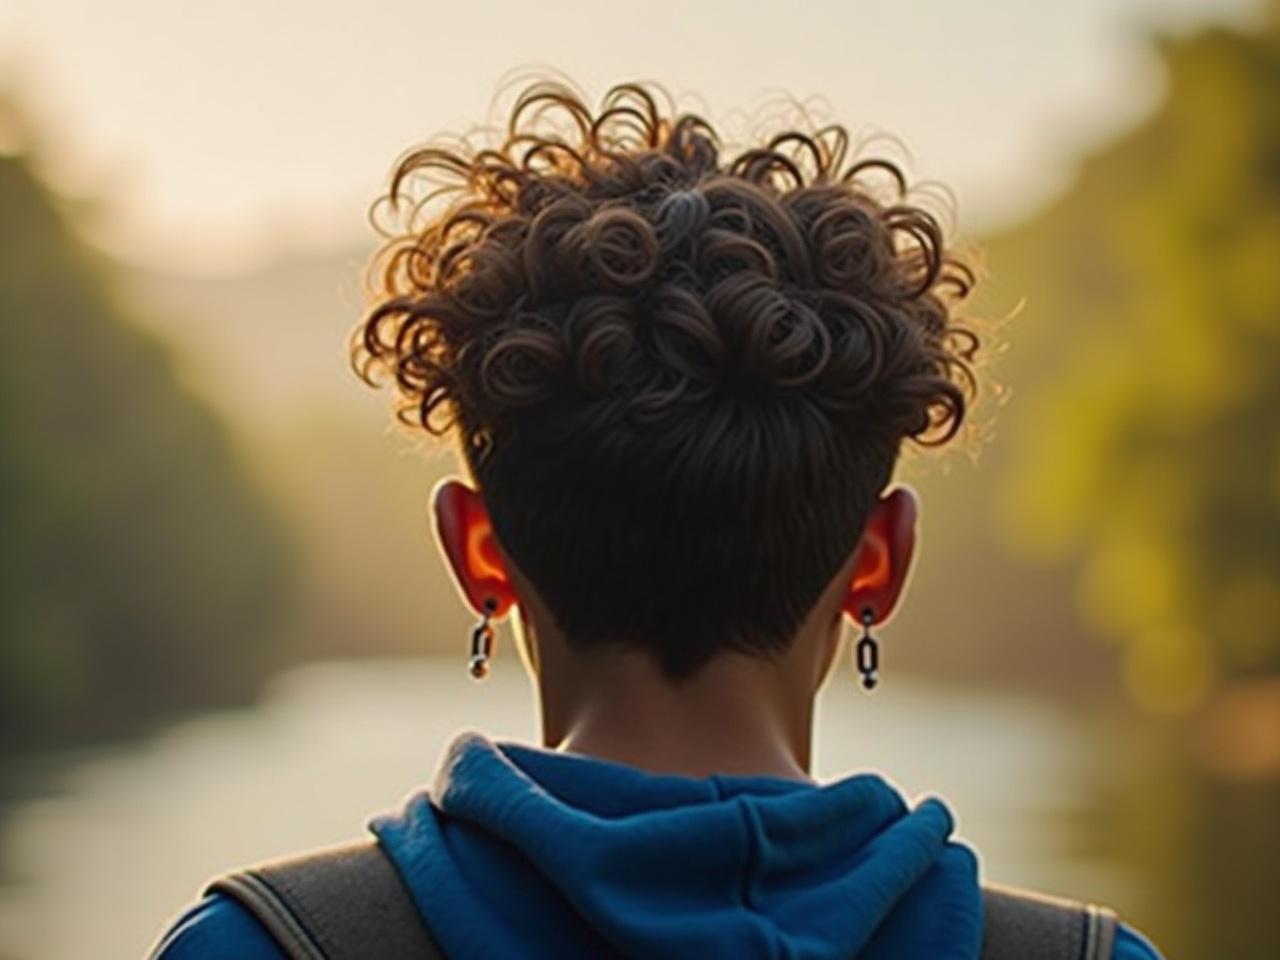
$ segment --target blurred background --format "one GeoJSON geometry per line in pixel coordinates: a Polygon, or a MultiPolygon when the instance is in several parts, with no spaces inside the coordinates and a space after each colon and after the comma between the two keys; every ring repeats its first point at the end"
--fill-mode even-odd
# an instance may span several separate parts
{"type": "Polygon", "coordinates": [[[1073,3],[815,2],[786,8],[651,0],[642,6],[374,3],[7,0],[0,24],[0,959],[140,956],[210,875],[250,860],[358,835],[365,821],[429,779],[445,740],[462,725],[529,740],[535,733],[530,690],[507,646],[489,683],[474,687],[463,669],[469,624],[430,542],[426,495],[453,455],[391,427],[387,397],[361,386],[346,368],[345,336],[360,314],[360,269],[377,240],[364,219],[398,154],[412,143],[486,119],[500,78],[530,63],[561,68],[595,98],[619,79],[658,78],[686,105],[727,122],[786,92],[865,136],[896,135],[917,178],[943,181],[958,194],[961,239],[981,247],[986,273],[974,311],[997,320],[1006,348],[990,366],[1006,397],[983,408],[988,440],[967,452],[907,457],[899,474],[923,495],[923,548],[905,607],[883,631],[887,684],[867,700],[846,665],[823,694],[818,733],[819,775],[876,767],[910,793],[943,792],[980,855],[984,878],[1110,902],[1174,959],[1280,958],[1280,118],[1280,4],[1263,0],[1079,0],[1073,3]]]}

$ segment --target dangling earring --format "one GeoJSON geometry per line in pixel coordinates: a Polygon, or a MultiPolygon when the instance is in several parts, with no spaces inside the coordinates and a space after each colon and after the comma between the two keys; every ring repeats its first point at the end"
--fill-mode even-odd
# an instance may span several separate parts
{"type": "Polygon", "coordinates": [[[862,684],[867,691],[873,689],[878,683],[879,652],[877,640],[870,634],[870,626],[874,616],[873,610],[866,606],[861,613],[861,619],[863,626],[863,634],[856,646],[856,666],[862,677],[862,684]]]}
{"type": "Polygon", "coordinates": [[[473,629],[471,635],[471,654],[469,664],[469,671],[472,677],[478,680],[487,676],[489,669],[489,660],[492,654],[494,637],[494,628],[490,622],[491,613],[496,609],[497,603],[493,597],[487,597],[484,601],[484,611],[482,619],[473,629]]]}

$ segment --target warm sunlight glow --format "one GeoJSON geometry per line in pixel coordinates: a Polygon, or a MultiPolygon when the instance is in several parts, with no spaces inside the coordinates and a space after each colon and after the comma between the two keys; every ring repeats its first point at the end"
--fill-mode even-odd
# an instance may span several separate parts
{"type": "Polygon", "coordinates": [[[507,576],[496,547],[491,526],[486,523],[475,523],[468,528],[467,539],[467,557],[469,566],[477,579],[491,579],[505,580],[507,576]]]}
{"type": "Polygon", "coordinates": [[[868,530],[863,539],[858,562],[859,573],[855,575],[852,586],[854,590],[880,587],[888,581],[891,572],[887,542],[879,533],[868,530]],[[872,566],[863,570],[868,561],[868,555],[872,566]]]}

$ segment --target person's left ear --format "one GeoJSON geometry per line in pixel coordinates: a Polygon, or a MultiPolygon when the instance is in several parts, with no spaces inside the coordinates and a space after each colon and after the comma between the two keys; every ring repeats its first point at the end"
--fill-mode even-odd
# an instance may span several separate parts
{"type": "Polygon", "coordinates": [[[871,624],[881,623],[889,617],[898,603],[905,585],[915,549],[919,508],[917,496],[910,487],[900,485],[878,500],[871,511],[858,545],[853,575],[842,609],[858,624],[862,623],[862,614],[865,609],[871,609],[871,624]]]}
{"type": "Polygon", "coordinates": [[[489,515],[479,492],[459,479],[450,477],[440,481],[433,490],[432,503],[436,538],[458,587],[473,610],[482,614],[486,598],[497,602],[491,616],[497,620],[517,601],[510,576],[505,566],[489,515]]]}

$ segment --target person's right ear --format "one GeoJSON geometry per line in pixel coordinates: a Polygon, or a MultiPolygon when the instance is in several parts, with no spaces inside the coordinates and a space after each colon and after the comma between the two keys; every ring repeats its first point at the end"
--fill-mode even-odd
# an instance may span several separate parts
{"type": "Polygon", "coordinates": [[[857,562],[843,607],[855,623],[862,623],[863,610],[871,610],[871,623],[880,624],[889,617],[897,605],[905,587],[911,563],[914,556],[919,512],[918,500],[913,490],[907,485],[898,485],[873,505],[857,550],[857,562]]]}
{"type": "Polygon", "coordinates": [[[469,605],[478,613],[483,613],[485,600],[490,597],[497,602],[492,614],[496,620],[517,601],[511,579],[503,563],[488,512],[478,491],[457,478],[449,477],[438,482],[431,493],[435,536],[458,588],[469,605]]]}

